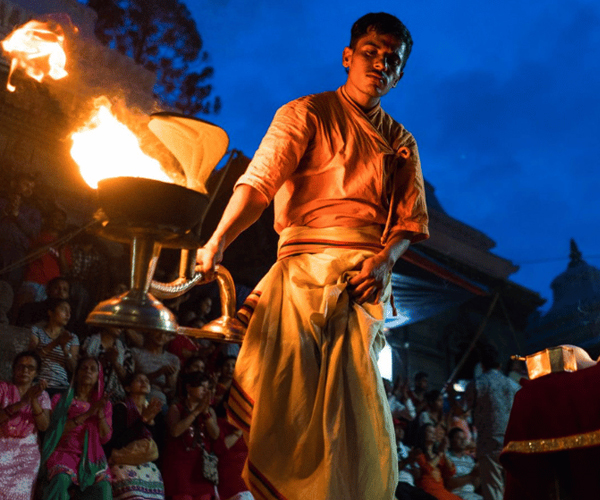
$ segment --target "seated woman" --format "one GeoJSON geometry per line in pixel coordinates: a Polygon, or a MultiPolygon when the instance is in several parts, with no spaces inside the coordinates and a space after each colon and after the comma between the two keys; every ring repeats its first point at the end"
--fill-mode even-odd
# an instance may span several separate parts
{"type": "Polygon", "coordinates": [[[15,500],[30,500],[33,496],[34,487],[40,464],[40,454],[38,440],[38,431],[45,431],[49,423],[50,398],[44,389],[46,385],[45,381],[35,383],[41,364],[39,356],[33,351],[23,351],[16,356],[13,363],[13,383],[0,382],[0,462],[1,466],[0,481],[0,497],[15,500]]]}
{"type": "Polygon", "coordinates": [[[216,416],[209,404],[212,396],[209,377],[199,372],[184,375],[182,382],[182,393],[179,402],[170,406],[167,415],[167,435],[165,448],[162,459],[162,471],[166,496],[172,500],[212,500],[217,498],[215,484],[203,476],[203,459],[205,451],[209,453],[219,446],[213,441],[219,439],[220,431],[216,416]]]}
{"type": "Polygon", "coordinates": [[[416,481],[416,485],[439,500],[462,500],[458,496],[452,493],[445,488],[444,481],[451,477],[455,474],[455,469],[453,464],[446,456],[445,452],[438,450],[438,446],[436,440],[436,428],[431,424],[425,424],[419,428],[417,439],[417,447],[419,451],[415,460],[420,469],[420,476],[416,481]]]}
{"type": "Polygon", "coordinates": [[[42,366],[39,376],[48,382],[48,391],[51,396],[57,393],[62,393],[67,391],[69,387],[69,379],[68,372],[73,372],[76,365],[79,352],[79,340],[77,336],[67,331],[65,327],[70,319],[70,303],[65,299],[47,299],[47,320],[43,327],[32,326],[29,349],[35,349],[42,359],[42,366]]]}
{"type": "Polygon", "coordinates": [[[69,490],[72,485],[76,485],[79,492],[84,492],[85,499],[112,499],[109,467],[101,444],[109,441],[112,431],[112,405],[104,391],[102,369],[98,359],[84,356],[77,365],[74,376],[74,383],[66,394],[53,396],[53,410],[50,428],[45,437],[42,455],[42,462],[46,467],[48,483],[44,492],[43,500],[69,500],[71,496],[69,490]]]}
{"type": "Polygon", "coordinates": [[[120,338],[121,332],[120,328],[105,327],[99,333],[89,336],[85,341],[83,345],[83,349],[87,355],[99,358],[103,368],[105,389],[110,395],[111,401],[114,403],[125,400],[126,395],[123,385],[123,381],[132,375],[134,371],[135,365],[131,351],[120,338]]]}
{"type": "Polygon", "coordinates": [[[129,376],[125,382],[126,400],[115,405],[113,416],[113,436],[106,449],[113,479],[113,499],[132,500],[153,500],[164,499],[164,489],[162,477],[158,468],[154,462],[158,457],[158,446],[156,441],[162,441],[157,435],[160,431],[159,426],[165,421],[155,422],[155,418],[159,418],[162,404],[157,397],[147,402],[147,396],[150,391],[150,384],[147,376],[139,372],[129,376]]]}

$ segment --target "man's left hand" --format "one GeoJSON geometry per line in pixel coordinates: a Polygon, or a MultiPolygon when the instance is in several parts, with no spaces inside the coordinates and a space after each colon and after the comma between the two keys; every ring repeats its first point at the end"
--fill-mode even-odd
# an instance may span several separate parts
{"type": "Polygon", "coordinates": [[[366,259],[357,266],[358,274],[353,277],[348,281],[350,294],[357,304],[362,304],[366,302],[377,304],[381,299],[382,293],[389,280],[393,265],[391,264],[386,256],[381,254],[377,254],[372,257],[366,259]]]}

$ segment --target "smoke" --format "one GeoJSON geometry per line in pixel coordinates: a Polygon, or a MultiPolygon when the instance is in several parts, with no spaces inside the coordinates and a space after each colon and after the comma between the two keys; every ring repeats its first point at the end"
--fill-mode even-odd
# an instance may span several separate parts
{"type": "MultiPolygon", "coordinates": [[[[40,39],[40,43],[48,43],[59,39],[66,54],[66,76],[55,81],[48,78],[36,78],[40,83],[30,81],[24,71],[17,69],[14,75],[14,84],[17,90],[15,98],[23,103],[29,99],[43,98],[46,94],[53,101],[51,107],[56,107],[65,119],[67,136],[63,139],[68,142],[72,133],[84,127],[101,105],[107,105],[119,120],[139,137],[141,149],[150,156],[158,160],[165,171],[175,183],[185,185],[185,176],[181,165],[148,128],[151,112],[164,111],[152,93],[156,75],[137,64],[130,58],[101,44],[95,37],[83,34],[71,21],[67,14],[53,14],[39,17],[35,22],[37,26],[43,26],[48,34],[40,39]]],[[[36,72],[47,67],[47,57],[41,60],[15,65],[21,68],[35,65],[36,72]]]]}

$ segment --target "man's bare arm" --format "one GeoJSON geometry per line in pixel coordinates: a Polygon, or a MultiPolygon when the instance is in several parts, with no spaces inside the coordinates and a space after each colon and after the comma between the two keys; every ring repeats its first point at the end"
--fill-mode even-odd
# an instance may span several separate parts
{"type": "Polygon", "coordinates": [[[207,277],[211,277],[215,266],[222,261],[224,251],[243,231],[256,222],[268,205],[267,199],[256,189],[251,186],[243,184],[236,188],[227,206],[215,231],[209,240],[197,253],[197,262],[202,268],[207,277]]]}

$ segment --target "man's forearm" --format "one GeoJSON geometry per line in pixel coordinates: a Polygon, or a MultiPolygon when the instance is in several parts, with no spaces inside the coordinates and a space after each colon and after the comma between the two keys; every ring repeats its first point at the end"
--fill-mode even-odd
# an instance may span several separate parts
{"type": "Polygon", "coordinates": [[[383,249],[380,253],[386,260],[392,268],[397,261],[406,251],[410,245],[411,239],[410,241],[409,233],[405,232],[398,232],[391,236],[387,241],[383,249]]]}
{"type": "Polygon", "coordinates": [[[269,203],[259,191],[248,185],[240,185],[234,192],[227,206],[215,231],[207,244],[220,245],[220,249],[223,250],[242,232],[254,223],[260,216],[269,203]]]}

